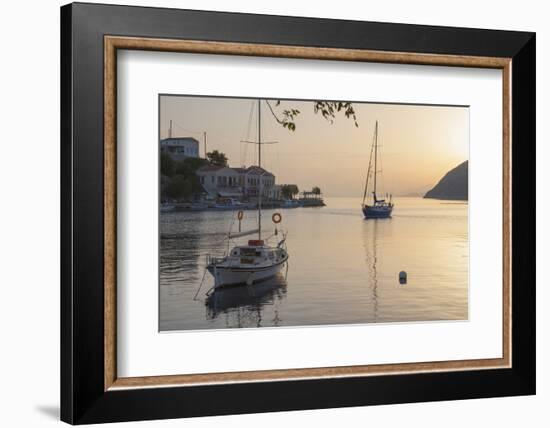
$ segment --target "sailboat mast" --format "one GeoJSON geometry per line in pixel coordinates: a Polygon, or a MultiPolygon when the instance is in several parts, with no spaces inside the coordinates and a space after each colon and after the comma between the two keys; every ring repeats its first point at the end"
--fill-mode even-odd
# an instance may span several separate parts
{"type": "Polygon", "coordinates": [[[378,133],[378,121],[376,121],[375,128],[375,152],[374,173],[374,190],[373,188],[374,203],[377,200],[376,195],[377,173],[377,151],[378,143],[377,145],[378,133]]]}
{"type": "MultiPolygon", "coordinates": [[[[262,100],[258,99],[258,165],[261,169],[261,101],[262,100]]],[[[258,209],[258,239],[261,240],[261,218],[262,214],[261,213],[262,191],[262,177],[260,174],[259,181],[259,186],[258,209]]]]}
{"type": "Polygon", "coordinates": [[[261,101],[262,100],[258,99],[258,166],[261,167],[261,101]]]}
{"type": "Polygon", "coordinates": [[[372,168],[372,161],[376,135],[377,134],[373,133],[373,138],[372,143],[370,147],[370,151],[368,167],[366,176],[365,183],[363,198],[362,204],[364,207],[367,196],[369,180],[372,168]]]}

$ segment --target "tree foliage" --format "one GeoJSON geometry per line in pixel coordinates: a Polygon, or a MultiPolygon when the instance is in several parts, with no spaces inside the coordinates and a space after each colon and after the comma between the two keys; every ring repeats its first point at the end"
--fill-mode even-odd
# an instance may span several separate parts
{"type": "Polygon", "coordinates": [[[281,186],[281,193],[284,199],[293,199],[295,195],[299,194],[299,189],[297,185],[295,184],[285,184],[281,186]]]}
{"type": "Polygon", "coordinates": [[[193,188],[191,180],[182,175],[175,175],[170,182],[166,187],[165,192],[167,196],[176,200],[186,199],[190,197],[192,193],[192,188],[193,188]]]}
{"type": "Polygon", "coordinates": [[[163,179],[161,186],[161,194],[162,198],[182,199],[187,199],[193,194],[200,193],[204,190],[196,174],[197,169],[208,164],[208,160],[200,158],[186,158],[178,161],[173,159],[168,153],[161,153],[161,172],[163,179]]]}
{"type": "Polygon", "coordinates": [[[206,160],[201,158],[186,158],[175,163],[175,174],[183,175],[187,177],[187,176],[194,175],[197,169],[210,163],[206,160]]]}
{"type": "Polygon", "coordinates": [[[165,152],[161,152],[160,165],[161,174],[166,176],[168,177],[172,177],[175,173],[176,163],[173,159],[169,154],[165,152]]]}
{"type": "Polygon", "coordinates": [[[321,189],[319,187],[315,186],[316,187],[313,187],[311,192],[316,195],[320,195],[321,193],[321,189]]]}
{"type": "MultiPolygon", "coordinates": [[[[359,127],[356,114],[353,103],[349,102],[321,101],[313,101],[313,110],[315,114],[319,114],[326,120],[333,124],[338,114],[343,113],[347,119],[353,119],[355,127],[359,127]]],[[[265,100],[273,116],[277,122],[285,128],[291,131],[296,131],[296,117],[300,114],[300,110],[296,109],[284,109],[281,111],[277,111],[281,104],[281,100],[273,100],[274,106],[269,100],[265,100]]]]}
{"type": "Polygon", "coordinates": [[[208,152],[206,155],[208,160],[212,165],[227,166],[228,162],[228,159],[224,153],[217,151],[219,150],[215,150],[211,152],[208,152]]]}

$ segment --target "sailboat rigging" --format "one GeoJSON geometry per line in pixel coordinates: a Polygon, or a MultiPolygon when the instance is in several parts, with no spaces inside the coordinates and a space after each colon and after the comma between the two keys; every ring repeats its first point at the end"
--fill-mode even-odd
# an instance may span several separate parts
{"type": "MultiPolygon", "coordinates": [[[[261,149],[263,144],[271,144],[275,142],[262,142],[261,135],[261,100],[258,98],[258,133],[257,142],[246,141],[258,145],[258,170],[259,174],[258,185],[258,229],[228,235],[229,239],[257,233],[257,239],[249,240],[247,245],[238,245],[234,247],[223,257],[217,257],[207,256],[207,270],[214,278],[214,289],[227,286],[243,284],[250,285],[269,279],[278,274],[289,258],[286,246],[286,233],[282,233],[283,239],[274,247],[267,245],[262,236],[262,209],[263,177],[265,173],[261,166],[261,149]]],[[[278,236],[277,224],[283,219],[279,213],[274,213],[272,219],[275,226],[274,236],[278,236]]]]}
{"type": "Polygon", "coordinates": [[[389,194],[389,200],[383,199],[378,199],[377,194],[378,157],[378,122],[376,120],[372,146],[371,147],[370,156],[365,185],[362,204],[362,211],[365,219],[376,218],[390,218],[391,216],[394,205],[392,201],[392,196],[389,194]],[[371,206],[367,202],[367,195],[370,175],[373,174],[373,189],[372,193],[373,201],[371,206]],[[372,168],[373,154],[374,156],[374,171],[372,168]]]}

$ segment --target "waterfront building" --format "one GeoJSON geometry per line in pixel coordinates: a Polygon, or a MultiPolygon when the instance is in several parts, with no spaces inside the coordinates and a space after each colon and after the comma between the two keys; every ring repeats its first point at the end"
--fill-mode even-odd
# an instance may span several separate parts
{"type": "Polygon", "coordinates": [[[274,200],[281,200],[283,199],[282,194],[282,187],[284,187],[280,184],[275,184],[271,189],[271,194],[270,198],[274,200]]]}
{"type": "Polygon", "coordinates": [[[173,137],[161,140],[160,145],[161,151],[168,154],[175,160],[182,160],[186,158],[199,158],[199,141],[192,137],[173,137]]]}
{"type": "Polygon", "coordinates": [[[259,197],[260,189],[262,190],[262,197],[267,198],[272,198],[275,185],[275,176],[270,172],[258,166],[251,166],[245,169],[243,168],[237,168],[242,178],[243,188],[243,192],[245,196],[255,198],[259,197]]]}
{"type": "Polygon", "coordinates": [[[201,184],[210,197],[227,197],[243,199],[257,198],[261,188],[263,197],[267,199],[277,199],[281,189],[275,185],[275,176],[270,172],[260,167],[255,166],[251,166],[247,168],[234,168],[216,165],[208,165],[198,169],[196,173],[201,184]]]}
{"type": "Polygon", "coordinates": [[[240,174],[233,168],[217,165],[207,165],[200,168],[195,172],[201,184],[210,197],[221,197],[242,198],[243,194],[242,189],[242,184],[240,178],[240,174]]]}

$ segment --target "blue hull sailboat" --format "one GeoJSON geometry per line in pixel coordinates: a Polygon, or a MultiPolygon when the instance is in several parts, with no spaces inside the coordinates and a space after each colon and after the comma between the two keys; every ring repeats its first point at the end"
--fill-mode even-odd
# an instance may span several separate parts
{"type": "Polygon", "coordinates": [[[389,199],[378,199],[376,191],[377,190],[378,158],[378,121],[376,121],[374,134],[366,180],[365,185],[362,206],[362,211],[365,219],[380,218],[390,218],[394,206],[391,195],[389,195],[389,199]],[[373,192],[372,190],[373,200],[371,205],[368,204],[367,197],[370,176],[373,175],[373,192]],[[374,154],[374,165],[372,164],[373,158],[374,154]]]}

